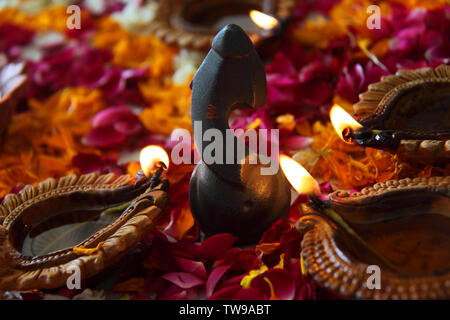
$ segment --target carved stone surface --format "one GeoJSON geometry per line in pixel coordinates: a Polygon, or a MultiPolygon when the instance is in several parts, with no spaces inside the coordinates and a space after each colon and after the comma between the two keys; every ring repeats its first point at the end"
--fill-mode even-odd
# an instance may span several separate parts
{"type": "Polygon", "coordinates": [[[0,146],[2,146],[10,120],[15,111],[16,105],[25,88],[27,77],[24,73],[23,75],[25,64],[23,63],[8,63],[7,59],[4,55],[0,55],[0,146]]]}
{"type": "Polygon", "coordinates": [[[302,253],[307,270],[320,285],[341,297],[363,299],[450,299],[450,177],[440,177],[393,180],[378,184],[353,194],[341,191],[333,192],[330,204],[352,227],[360,236],[400,270],[396,271],[391,270],[364,249],[344,231],[324,216],[307,205],[303,206],[304,215],[297,223],[296,227],[304,235],[302,243],[302,253]],[[381,272],[381,289],[369,289],[367,280],[372,274],[367,271],[368,265],[379,265],[381,272]]]}
{"type": "MultiPolygon", "coordinates": [[[[369,85],[368,91],[360,95],[360,101],[354,105],[356,119],[367,128],[383,130],[391,130],[399,136],[394,152],[404,159],[425,163],[447,163],[450,159],[450,66],[442,65],[434,69],[428,68],[413,70],[400,70],[394,75],[383,77],[380,82],[369,85]]],[[[388,145],[381,142],[375,148],[389,149],[388,145]]]]}
{"type": "MultiPolygon", "coordinates": [[[[252,9],[262,10],[264,0],[246,0],[237,2],[232,0],[204,0],[198,1],[174,0],[161,2],[154,21],[149,25],[149,30],[161,39],[167,43],[187,48],[207,51],[210,47],[213,39],[218,30],[201,20],[210,20],[216,15],[224,16],[228,14],[245,13],[252,9]]],[[[274,15],[278,18],[286,18],[290,17],[295,6],[296,0],[280,0],[274,2],[274,15]]],[[[255,44],[261,41],[264,37],[257,34],[250,34],[249,36],[255,44]]]]}
{"type": "MultiPolygon", "coordinates": [[[[255,243],[259,240],[264,231],[278,219],[285,217],[288,213],[290,204],[290,186],[281,170],[264,175],[271,163],[260,161],[264,157],[269,160],[266,155],[257,153],[234,136],[232,144],[228,142],[220,146],[224,160],[211,163],[208,159],[200,161],[192,173],[189,192],[190,204],[193,215],[203,232],[208,236],[220,233],[230,233],[238,237],[238,243],[243,244],[255,243]],[[234,150],[243,150],[242,155],[234,150]]],[[[192,93],[191,113],[195,142],[201,155],[213,142],[206,138],[206,131],[217,130],[228,140],[228,118],[232,110],[239,108],[257,108],[264,105],[267,91],[264,67],[249,38],[239,26],[230,24],[223,28],[216,36],[211,49],[197,71],[191,83],[192,93]],[[201,128],[194,124],[201,123],[201,128]]]]}
{"type": "MultiPolygon", "coordinates": [[[[121,257],[140,240],[152,227],[155,221],[166,206],[168,199],[165,187],[159,186],[148,191],[150,179],[141,174],[137,175],[136,180],[127,175],[116,178],[114,174],[98,175],[94,173],[80,176],[70,175],[58,180],[51,178],[34,186],[29,185],[17,194],[8,194],[0,207],[0,290],[20,290],[57,288],[65,285],[69,276],[73,274],[73,266],[79,266],[83,280],[98,273],[121,257]],[[124,210],[119,210],[117,217],[105,219],[109,222],[95,229],[79,242],[74,245],[36,255],[27,255],[24,251],[26,238],[41,226],[55,218],[60,218],[58,228],[68,224],[67,220],[76,220],[95,209],[98,214],[93,213],[94,219],[70,229],[73,234],[87,229],[100,220],[101,215],[113,214],[104,210],[132,201],[124,210]]],[[[55,237],[55,230],[61,233],[61,229],[50,229],[50,236],[55,237]]],[[[64,243],[71,235],[64,233],[61,239],[64,243]]]]}

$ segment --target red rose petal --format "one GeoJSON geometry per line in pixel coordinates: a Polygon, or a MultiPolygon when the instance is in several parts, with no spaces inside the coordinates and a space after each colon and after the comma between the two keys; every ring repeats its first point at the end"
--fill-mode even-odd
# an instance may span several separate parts
{"type": "Polygon", "coordinates": [[[214,235],[206,239],[201,245],[199,249],[199,253],[206,258],[215,259],[222,257],[225,253],[225,251],[231,248],[234,243],[237,239],[237,237],[227,233],[220,234],[214,235]]]}

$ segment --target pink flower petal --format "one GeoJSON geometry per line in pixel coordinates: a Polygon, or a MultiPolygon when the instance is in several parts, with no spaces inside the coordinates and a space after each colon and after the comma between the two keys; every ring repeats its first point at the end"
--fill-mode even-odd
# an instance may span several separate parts
{"type": "Polygon", "coordinates": [[[191,288],[205,283],[205,280],[204,280],[193,274],[185,272],[174,272],[170,273],[167,273],[161,277],[184,289],[191,288]]]}
{"type": "Polygon", "coordinates": [[[92,124],[94,128],[98,127],[105,126],[118,122],[124,122],[136,119],[137,117],[131,111],[128,107],[124,106],[119,106],[115,107],[111,107],[101,111],[96,114],[92,120],[92,124]]]}
{"type": "Polygon", "coordinates": [[[111,126],[104,127],[100,127],[92,129],[85,137],[87,144],[94,147],[105,148],[111,148],[116,147],[122,144],[127,140],[127,136],[117,131],[111,126]]]}
{"type": "Polygon", "coordinates": [[[220,266],[215,268],[210,274],[207,281],[206,286],[206,296],[207,298],[211,296],[217,284],[225,273],[230,269],[230,265],[226,265],[224,266],[220,266]]]}
{"type": "Polygon", "coordinates": [[[295,136],[290,136],[292,137],[285,138],[281,140],[281,144],[283,148],[285,148],[289,150],[296,150],[303,149],[310,145],[313,140],[311,137],[295,136]]]}
{"type": "Polygon", "coordinates": [[[185,272],[193,274],[197,276],[202,279],[206,279],[207,277],[207,272],[205,268],[203,263],[199,261],[195,261],[178,257],[174,257],[178,264],[181,269],[185,272]]]}

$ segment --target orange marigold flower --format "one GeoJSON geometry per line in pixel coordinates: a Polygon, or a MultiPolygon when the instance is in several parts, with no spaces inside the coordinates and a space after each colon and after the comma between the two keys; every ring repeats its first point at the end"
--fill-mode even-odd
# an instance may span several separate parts
{"type": "Polygon", "coordinates": [[[175,85],[171,83],[160,85],[158,81],[151,79],[148,81],[139,83],[139,87],[141,92],[144,97],[151,105],[142,112],[139,116],[140,120],[149,131],[166,135],[170,135],[173,130],[177,128],[182,128],[192,132],[190,113],[190,101],[191,91],[187,85],[175,85]]]}
{"type": "Polygon", "coordinates": [[[16,115],[12,119],[8,131],[8,135],[0,157],[0,197],[3,196],[16,186],[18,181],[24,184],[33,184],[49,177],[59,177],[74,172],[72,161],[73,156],[82,151],[88,152],[93,150],[81,143],[81,138],[91,129],[90,118],[106,106],[100,91],[79,87],[63,89],[44,100],[29,99],[30,110],[16,115]]]}
{"type": "Polygon", "coordinates": [[[113,63],[118,66],[128,68],[134,68],[149,67],[151,76],[155,77],[159,77],[170,74],[173,70],[173,57],[175,50],[167,45],[155,36],[150,34],[142,35],[135,35],[125,30],[115,21],[109,18],[101,18],[97,25],[99,29],[96,33],[93,40],[94,44],[98,47],[112,50],[114,56],[113,63]]]}

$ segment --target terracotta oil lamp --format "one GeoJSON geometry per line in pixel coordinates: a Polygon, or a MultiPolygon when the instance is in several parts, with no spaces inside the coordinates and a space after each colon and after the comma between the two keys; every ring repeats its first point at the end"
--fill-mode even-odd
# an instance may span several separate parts
{"type": "Polygon", "coordinates": [[[228,24],[238,24],[244,29],[256,45],[280,32],[279,24],[284,24],[290,17],[295,6],[295,0],[282,0],[278,1],[266,0],[246,0],[242,1],[224,0],[173,0],[169,1],[161,1],[155,20],[150,24],[149,29],[157,36],[168,43],[187,48],[205,51],[209,50],[215,34],[223,27],[228,24]],[[251,11],[257,13],[252,17],[248,16],[251,11]],[[257,26],[253,21],[259,24],[257,26]]]}
{"type": "Polygon", "coordinates": [[[369,85],[368,91],[360,95],[360,101],[354,105],[355,113],[353,117],[355,121],[349,120],[347,125],[336,117],[331,121],[338,122],[335,126],[338,133],[347,142],[389,151],[398,155],[401,159],[425,164],[444,165],[450,161],[450,66],[442,65],[434,69],[428,68],[413,70],[400,70],[394,75],[383,77],[380,82],[369,85]]]}
{"type": "MultiPolygon", "coordinates": [[[[96,275],[122,257],[127,251],[135,246],[152,227],[167,205],[168,181],[161,177],[164,166],[152,171],[153,175],[149,178],[141,171],[134,177],[127,175],[116,177],[112,174],[100,175],[94,173],[80,176],[74,174],[58,179],[47,179],[36,186],[28,185],[17,194],[8,194],[0,206],[0,290],[52,289],[66,285],[67,278],[72,275],[74,266],[80,268],[82,279],[96,275]]],[[[143,154],[149,156],[141,161],[144,170],[149,173],[152,165],[169,158],[160,153],[148,155],[148,150],[143,149],[143,154]]]]}
{"type": "Polygon", "coordinates": [[[286,161],[281,159],[281,166],[294,188],[300,193],[310,194],[311,202],[300,206],[303,214],[296,224],[297,229],[303,234],[302,247],[302,254],[307,271],[320,285],[339,297],[362,299],[450,299],[450,177],[440,177],[391,180],[384,183],[379,183],[352,194],[339,190],[331,194],[329,200],[320,200],[314,193],[317,188],[315,181],[298,163],[291,159],[286,161]],[[368,285],[369,267],[374,265],[380,268],[380,288],[372,288],[368,285]]]}

